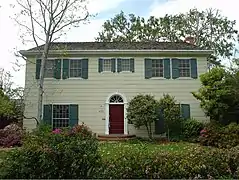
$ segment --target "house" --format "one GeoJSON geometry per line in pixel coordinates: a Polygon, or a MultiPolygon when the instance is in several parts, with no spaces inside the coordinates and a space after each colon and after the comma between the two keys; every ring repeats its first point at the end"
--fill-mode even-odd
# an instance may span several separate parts
{"type": "MultiPolygon", "coordinates": [[[[200,121],[207,120],[198,102],[190,92],[197,91],[200,87],[200,81],[199,76],[207,71],[207,57],[213,52],[209,50],[204,50],[194,45],[184,42],[173,43],[173,42],[96,42],[57,42],[50,45],[50,54],[46,64],[44,84],[43,119],[54,127],[62,127],[72,125],[83,122],[89,126],[93,132],[100,134],[135,134],[141,136],[147,135],[145,129],[135,129],[132,124],[128,123],[126,115],[128,102],[137,94],[142,93],[153,94],[156,99],[160,99],[165,92],[175,96],[176,100],[181,103],[183,112],[186,117],[193,117],[200,121]]],[[[39,80],[39,76],[41,61],[39,52],[37,48],[26,50],[19,52],[29,60],[26,66],[25,95],[25,117],[37,117],[37,107],[38,93],[37,84],[39,80]]],[[[36,121],[25,118],[24,125],[27,129],[32,129],[36,127],[36,121]]],[[[156,134],[159,127],[156,126],[156,134]]],[[[43,49],[42,45],[39,49],[43,49]]]]}

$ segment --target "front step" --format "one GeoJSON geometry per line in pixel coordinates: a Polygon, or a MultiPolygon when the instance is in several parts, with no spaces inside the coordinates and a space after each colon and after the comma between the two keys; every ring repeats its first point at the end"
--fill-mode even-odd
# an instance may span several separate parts
{"type": "Polygon", "coordinates": [[[116,134],[112,134],[108,135],[98,135],[98,140],[103,141],[123,141],[133,139],[137,136],[136,135],[132,135],[116,134]]]}

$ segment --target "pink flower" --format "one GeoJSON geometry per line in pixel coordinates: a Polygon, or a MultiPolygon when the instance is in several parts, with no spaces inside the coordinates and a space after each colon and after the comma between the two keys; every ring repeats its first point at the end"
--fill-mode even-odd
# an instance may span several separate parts
{"type": "Polygon", "coordinates": [[[61,133],[61,129],[55,129],[55,130],[51,132],[54,134],[60,134],[61,133]]]}

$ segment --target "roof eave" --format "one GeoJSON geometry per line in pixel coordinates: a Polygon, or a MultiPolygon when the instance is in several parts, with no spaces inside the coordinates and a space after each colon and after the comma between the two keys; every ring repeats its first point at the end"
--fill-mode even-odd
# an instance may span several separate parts
{"type": "MultiPolygon", "coordinates": [[[[53,50],[49,51],[49,54],[54,55],[59,55],[64,53],[64,54],[66,53],[70,55],[89,54],[93,54],[97,55],[104,54],[117,54],[121,53],[128,54],[136,53],[140,55],[147,54],[155,54],[155,55],[168,53],[181,54],[202,54],[209,55],[213,53],[215,51],[209,50],[161,50],[153,49],[135,50],[118,50],[111,49],[107,50],[64,50],[66,51],[60,50],[53,50]]],[[[36,51],[35,51],[22,50],[18,52],[24,56],[34,55],[38,55],[42,52],[36,51]]]]}

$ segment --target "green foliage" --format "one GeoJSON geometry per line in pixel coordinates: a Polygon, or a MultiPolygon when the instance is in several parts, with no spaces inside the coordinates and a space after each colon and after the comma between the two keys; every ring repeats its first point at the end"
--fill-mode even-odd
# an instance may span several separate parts
{"type": "Polygon", "coordinates": [[[220,148],[229,148],[234,147],[239,145],[239,124],[233,123],[230,124],[226,126],[222,126],[222,125],[215,122],[207,124],[203,131],[205,131],[201,134],[200,139],[200,143],[201,145],[212,146],[220,148]]]}
{"type": "Polygon", "coordinates": [[[165,127],[167,131],[168,136],[170,135],[175,136],[179,135],[181,132],[181,125],[182,121],[181,117],[180,106],[175,99],[175,97],[171,96],[168,94],[164,94],[162,98],[159,101],[159,108],[162,110],[163,114],[163,118],[165,123],[165,127]]]}
{"type": "Polygon", "coordinates": [[[190,12],[171,15],[166,14],[164,17],[159,17],[159,18],[152,16],[147,19],[137,16],[133,14],[125,15],[122,11],[114,17],[106,21],[103,25],[103,30],[101,31],[96,39],[98,41],[108,42],[121,41],[131,42],[144,41],[159,41],[163,39],[166,39],[172,42],[180,42],[181,38],[185,38],[189,36],[195,37],[195,44],[200,47],[207,49],[211,49],[215,51],[215,54],[209,60],[217,65],[221,63],[215,58],[220,56],[225,57],[230,57],[235,46],[235,42],[237,41],[237,36],[238,32],[235,27],[236,27],[236,21],[229,20],[227,17],[222,16],[218,10],[208,9],[204,11],[200,11],[196,9],[192,9],[188,11],[190,12]]]}
{"type": "Polygon", "coordinates": [[[98,151],[98,142],[93,134],[89,130],[85,125],[79,125],[69,129],[57,129],[51,132],[39,133],[40,132],[29,134],[25,137],[23,147],[10,153],[8,157],[4,160],[3,165],[1,171],[1,178],[28,179],[58,179],[65,178],[69,179],[76,178],[84,179],[87,178],[91,178],[97,166],[100,161],[100,157],[98,151]]]}
{"type": "Polygon", "coordinates": [[[106,156],[109,158],[103,158],[103,162],[95,178],[112,179],[199,179],[203,179],[234,178],[238,179],[239,159],[239,151],[233,150],[235,149],[229,150],[213,149],[209,148],[199,147],[190,148],[190,151],[156,151],[138,150],[135,146],[131,145],[132,149],[128,149],[121,152],[119,156],[106,156]]]}
{"type": "Polygon", "coordinates": [[[148,95],[137,95],[129,102],[127,110],[127,117],[130,122],[133,123],[136,128],[139,128],[143,126],[146,127],[148,134],[149,138],[152,138],[152,131],[151,126],[152,128],[152,123],[156,121],[158,117],[157,108],[157,102],[154,98],[154,96],[148,95]]]}
{"type": "Polygon", "coordinates": [[[182,128],[182,135],[184,139],[184,140],[192,142],[198,141],[198,139],[200,135],[200,131],[204,128],[204,124],[201,122],[194,119],[189,119],[185,121],[183,121],[182,128]]]}
{"type": "Polygon", "coordinates": [[[6,117],[13,116],[14,114],[14,104],[10,101],[9,97],[5,95],[3,91],[0,88],[0,117],[6,117]]]}
{"type": "Polygon", "coordinates": [[[200,104],[206,115],[210,117],[210,119],[218,121],[222,123],[229,123],[232,119],[236,120],[236,118],[239,114],[238,112],[239,96],[239,75],[236,73],[231,73],[222,68],[213,68],[212,70],[206,73],[201,75],[200,78],[202,85],[198,92],[192,92],[193,96],[197,99],[200,100],[200,104]]]}

